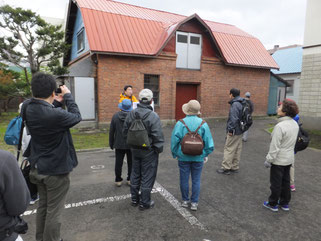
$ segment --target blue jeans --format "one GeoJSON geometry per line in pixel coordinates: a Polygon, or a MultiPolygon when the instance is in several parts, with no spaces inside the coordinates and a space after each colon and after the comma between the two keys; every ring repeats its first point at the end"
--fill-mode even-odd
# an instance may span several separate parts
{"type": "Polygon", "coordinates": [[[178,161],[178,165],[180,170],[180,187],[183,201],[189,201],[189,177],[191,173],[192,181],[192,189],[191,202],[196,203],[198,203],[199,195],[200,193],[201,175],[203,164],[203,162],[196,162],[178,161]]]}

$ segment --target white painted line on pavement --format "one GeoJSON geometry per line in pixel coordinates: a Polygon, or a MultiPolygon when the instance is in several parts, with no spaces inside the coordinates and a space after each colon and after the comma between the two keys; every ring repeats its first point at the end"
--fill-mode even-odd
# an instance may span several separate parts
{"type": "MultiPolygon", "coordinates": [[[[131,194],[126,194],[128,195],[123,195],[110,197],[94,199],[81,202],[66,204],[65,205],[65,209],[75,208],[85,206],[97,204],[102,203],[104,203],[118,201],[127,199],[131,197],[131,194]]],[[[32,209],[34,210],[28,210],[24,212],[25,213],[20,216],[27,216],[32,215],[37,213],[37,209],[32,209]]],[[[152,193],[156,193],[158,192],[154,187],[152,190],[152,193]]]]}
{"type": "Polygon", "coordinates": [[[167,201],[187,220],[191,225],[194,225],[201,229],[201,230],[208,231],[204,225],[194,216],[185,208],[181,207],[181,203],[170,193],[161,185],[157,182],[155,182],[154,187],[165,199],[167,201]]]}

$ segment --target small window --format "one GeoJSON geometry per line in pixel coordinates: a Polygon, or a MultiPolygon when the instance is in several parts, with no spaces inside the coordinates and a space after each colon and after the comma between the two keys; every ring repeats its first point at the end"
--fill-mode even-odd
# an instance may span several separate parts
{"type": "Polygon", "coordinates": [[[286,88],[286,93],[289,95],[293,95],[294,93],[293,94],[294,90],[294,80],[287,80],[287,81],[289,85],[290,86],[286,88]]]}
{"type": "Polygon", "coordinates": [[[187,37],[189,36],[185,35],[179,35],[178,33],[177,38],[177,42],[183,43],[187,43],[188,38],[187,37]]]}
{"type": "Polygon", "coordinates": [[[85,45],[84,40],[84,28],[83,28],[78,32],[77,37],[77,51],[80,52],[84,49],[85,45]]]}
{"type": "Polygon", "coordinates": [[[199,45],[200,43],[200,37],[191,36],[190,39],[190,43],[193,44],[199,45]]]}
{"type": "Polygon", "coordinates": [[[144,88],[148,88],[148,89],[152,90],[153,94],[154,105],[157,106],[159,106],[159,75],[144,74],[144,88]]]}

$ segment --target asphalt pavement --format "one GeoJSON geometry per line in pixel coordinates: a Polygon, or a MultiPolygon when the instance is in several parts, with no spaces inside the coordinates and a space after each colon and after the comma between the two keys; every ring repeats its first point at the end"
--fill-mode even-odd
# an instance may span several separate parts
{"type": "MultiPolygon", "coordinates": [[[[114,168],[115,156],[113,151],[108,150],[78,153],[79,165],[71,174],[71,186],[67,197],[66,208],[63,213],[61,230],[63,241],[69,241],[150,240],[173,240],[196,241],[209,240],[213,241],[230,240],[262,240],[284,241],[321,240],[321,165],[321,151],[308,149],[296,155],[296,192],[292,193],[292,198],[289,212],[281,211],[274,213],[263,207],[263,201],[267,200],[270,193],[269,184],[269,169],[265,168],[263,164],[269,147],[270,136],[264,129],[271,123],[275,123],[273,119],[256,120],[249,132],[249,139],[243,146],[239,172],[228,176],[216,173],[216,169],[220,167],[223,155],[226,122],[217,120],[209,122],[215,145],[215,150],[209,157],[208,161],[203,168],[199,208],[196,212],[179,207],[181,198],[179,186],[179,173],[177,163],[170,155],[170,137],[173,126],[164,127],[165,141],[164,151],[160,157],[157,179],[152,196],[156,206],[152,209],[143,211],[130,205],[129,187],[125,183],[120,187],[116,187],[114,183],[114,168]]],[[[22,236],[25,241],[35,240],[35,204],[29,207],[24,218],[29,223],[29,230],[27,234],[22,236]]],[[[127,167],[124,163],[123,174],[127,174],[127,167]]]]}

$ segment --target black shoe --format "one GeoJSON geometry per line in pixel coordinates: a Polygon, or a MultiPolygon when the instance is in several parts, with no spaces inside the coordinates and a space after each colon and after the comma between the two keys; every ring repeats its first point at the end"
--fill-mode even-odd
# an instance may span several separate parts
{"type": "Polygon", "coordinates": [[[221,168],[219,169],[217,169],[217,173],[221,174],[230,175],[231,171],[230,173],[230,170],[225,169],[221,168]]]}
{"type": "Polygon", "coordinates": [[[134,201],[132,199],[131,203],[131,206],[136,207],[139,205],[139,201],[134,201]]]}
{"type": "Polygon", "coordinates": [[[233,173],[238,173],[239,171],[239,169],[231,169],[230,172],[233,173]]]}
{"type": "Polygon", "coordinates": [[[155,201],[151,201],[149,205],[144,205],[140,204],[139,207],[139,209],[143,211],[144,210],[153,208],[155,203],[153,202],[155,201]]]}

